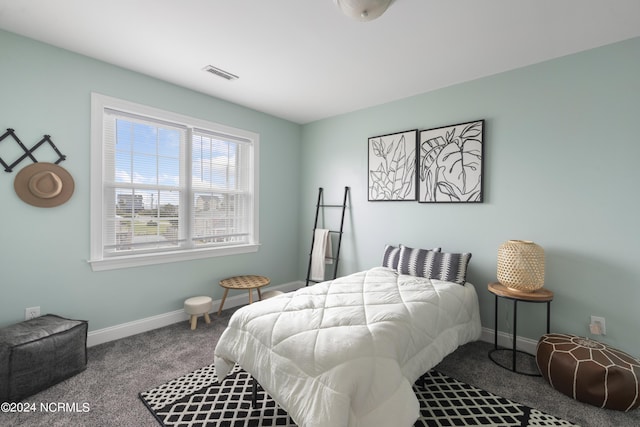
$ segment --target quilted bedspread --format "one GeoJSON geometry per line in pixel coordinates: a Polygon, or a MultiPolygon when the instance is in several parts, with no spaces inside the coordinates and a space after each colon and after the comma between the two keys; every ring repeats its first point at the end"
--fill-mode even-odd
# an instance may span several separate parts
{"type": "Polygon", "coordinates": [[[460,345],[478,339],[481,332],[477,295],[473,286],[401,275],[391,268],[378,267],[304,288],[243,307],[233,314],[215,349],[215,369],[221,382],[236,362],[254,377],[268,394],[285,409],[300,427],[407,427],[413,425],[419,414],[418,402],[411,386],[419,376],[429,370],[460,345]]]}

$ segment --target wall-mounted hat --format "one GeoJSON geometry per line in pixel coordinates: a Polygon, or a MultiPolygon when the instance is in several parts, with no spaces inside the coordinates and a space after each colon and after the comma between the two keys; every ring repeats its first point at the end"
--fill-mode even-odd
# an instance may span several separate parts
{"type": "Polygon", "coordinates": [[[14,187],[17,194],[24,202],[37,207],[53,207],[58,206],[66,202],[72,196],[74,189],[74,181],[70,173],[60,166],[52,163],[38,162],[25,167],[17,173],[14,182],[14,187]]]}

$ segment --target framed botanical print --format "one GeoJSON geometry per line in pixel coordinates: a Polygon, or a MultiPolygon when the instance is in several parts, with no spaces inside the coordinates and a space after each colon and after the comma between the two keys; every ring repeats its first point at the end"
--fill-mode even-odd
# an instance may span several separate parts
{"type": "Polygon", "coordinates": [[[368,201],[417,201],[416,168],[417,130],[409,130],[402,132],[368,138],[368,201]]]}
{"type": "Polygon", "coordinates": [[[483,186],[484,120],[475,121],[420,131],[418,169],[418,202],[423,203],[481,203],[483,199],[483,186]]]}

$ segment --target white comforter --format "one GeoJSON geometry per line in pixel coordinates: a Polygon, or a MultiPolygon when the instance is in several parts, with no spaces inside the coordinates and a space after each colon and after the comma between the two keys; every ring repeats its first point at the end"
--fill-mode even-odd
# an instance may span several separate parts
{"type": "Polygon", "coordinates": [[[373,269],[315,285],[241,308],[235,312],[215,348],[215,368],[221,382],[236,362],[256,379],[270,396],[286,410],[300,427],[366,427],[412,426],[419,415],[418,401],[411,386],[419,376],[429,370],[460,345],[479,338],[481,331],[477,295],[473,286],[396,274],[395,270],[378,267],[373,269]]]}

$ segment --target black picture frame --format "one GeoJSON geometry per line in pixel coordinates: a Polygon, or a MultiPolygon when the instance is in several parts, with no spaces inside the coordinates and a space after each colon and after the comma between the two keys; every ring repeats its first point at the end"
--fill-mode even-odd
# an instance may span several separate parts
{"type": "Polygon", "coordinates": [[[417,201],[417,181],[416,177],[418,129],[413,129],[400,132],[368,138],[368,201],[417,201]]]}
{"type": "Polygon", "coordinates": [[[421,130],[418,150],[419,156],[417,169],[418,185],[418,203],[483,203],[484,126],[484,120],[473,121],[424,130],[421,130]]]}

